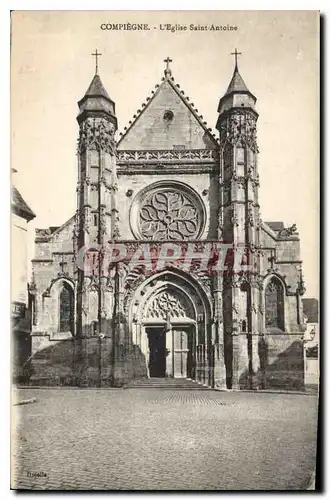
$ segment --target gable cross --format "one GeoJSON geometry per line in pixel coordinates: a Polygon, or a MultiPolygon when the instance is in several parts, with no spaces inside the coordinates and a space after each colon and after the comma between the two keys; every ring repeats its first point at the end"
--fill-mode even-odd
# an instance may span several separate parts
{"type": "Polygon", "coordinates": [[[165,76],[170,75],[171,75],[171,70],[169,64],[170,63],[174,61],[168,57],[163,61],[166,63],[166,67],[164,72],[165,76]]]}

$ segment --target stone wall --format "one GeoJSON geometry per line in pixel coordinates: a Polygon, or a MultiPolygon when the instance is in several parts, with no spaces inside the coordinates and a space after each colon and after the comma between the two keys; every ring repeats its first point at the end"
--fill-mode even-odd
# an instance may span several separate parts
{"type": "MultiPolygon", "coordinates": [[[[120,231],[121,239],[134,239],[130,224],[130,210],[135,198],[143,188],[151,187],[154,182],[165,181],[172,183],[178,182],[183,183],[191,187],[200,197],[205,208],[206,216],[206,222],[203,234],[201,235],[201,239],[214,238],[216,233],[218,196],[217,189],[217,179],[208,173],[192,174],[186,173],[178,174],[159,174],[151,175],[135,174],[127,175],[119,174],[119,183],[117,195],[120,223],[119,227],[120,231]],[[129,198],[126,193],[130,190],[134,192],[129,198]]],[[[155,169],[159,168],[155,165],[155,169]]]]}
{"type": "Polygon", "coordinates": [[[215,147],[215,141],[209,133],[207,133],[178,94],[179,91],[173,90],[172,83],[165,81],[161,86],[161,91],[156,93],[149,105],[148,104],[130,129],[128,134],[119,142],[119,149],[136,150],[150,149],[167,150],[171,150],[175,146],[184,146],[188,149],[199,149],[215,147]],[[168,110],[172,114],[164,115],[168,110]]]}
{"type": "Polygon", "coordinates": [[[12,264],[11,269],[11,301],[27,304],[28,289],[27,288],[27,221],[23,218],[13,213],[12,216],[11,247],[11,260],[12,264]]]}
{"type": "Polygon", "coordinates": [[[261,373],[261,379],[265,388],[273,388],[293,390],[304,389],[304,355],[303,350],[304,348],[302,335],[300,333],[287,335],[283,334],[266,335],[260,344],[259,349],[261,365],[260,371],[261,373]]]}
{"type": "Polygon", "coordinates": [[[49,386],[58,385],[64,385],[84,387],[121,387],[133,378],[147,377],[146,361],[138,346],[133,345],[123,346],[113,346],[111,338],[107,337],[102,339],[98,337],[84,338],[69,338],[58,340],[52,339],[46,334],[39,344],[39,348],[25,366],[25,380],[31,385],[49,386]]]}

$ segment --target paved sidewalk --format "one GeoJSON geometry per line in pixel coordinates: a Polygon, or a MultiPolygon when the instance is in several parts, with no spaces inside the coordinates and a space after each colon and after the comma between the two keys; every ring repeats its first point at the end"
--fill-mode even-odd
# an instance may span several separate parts
{"type": "Polygon", "coordinates": [[[315,466],[316,446],[317,398],[313,395],[271,394],[205,391],[179,391],[156,389],[95,390],[85,389],[75,390],[62,388],[58,390],[46,389],[19,389],[19,400],[37,398],[37,403],[12,407],[17,416],[14,448],[12,487],[20,489],[40,489],[161,490],[306,490],[309,486],[315,466]]]}

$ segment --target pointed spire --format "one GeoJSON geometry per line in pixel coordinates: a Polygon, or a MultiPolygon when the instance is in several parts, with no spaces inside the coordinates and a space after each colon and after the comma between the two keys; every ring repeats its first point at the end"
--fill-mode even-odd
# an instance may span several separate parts
{"type": "Polygon", "coordinates": [[[235,56],[235,61],[234,72],[228,87],[225,93],[220,100],[218,108],[218,112],[221,113],[233,107],[240,106],[247,106],[253,109],[257,99],[249,90],[246,85],[242,77],[239,72],[238,67],[237,56],[242,54],[236,50],[230,54],[235,56]]]}
{"type": "Polygon", "coordinates": [[[225,95],[229,94],[232,92],[249,92],[249,91],[244,81],[239,72],[238,67],[238,56],[243,54],[240,51],[239,53],[235,47],[235,51],[230,54],[235,56],[235,64],[233,76],[226,92],[225,95]]]}
{"type": "Polygon", "coordinates": [[[232,92],[249,92],[249,91],[242,77],[239,72],[238,67],[236,62],[233,75],[229,85],[225,94],[226,95],[232,92]]]}
{"type": "Polygon", "coordinates": [[[92,81],[87,90],[85,94],[85,97],[103,97],[109,100],[111,100],[108,93],[105,88],[101,80],[99,75],[96,73],[94,76],[92,81]]]}
{"type": "Polygon", "coordinates": [[[221,98],[219,102],[218,108],[218,112],[220,115],[217,122],[216,128],[219,129],[221,122],[220,116],[228,112],[232,109],[245,107],[251,109],[257,116],[257,112],[255,110],[255,105],[257,100],[255,96],[250,92],[245,83],[239,71],[238,66],[238,56],[242,54],[236,50],[230,54],[235,56],[235,63],[233,75],[230,82],[228,87],[225,93],[221,98]]]}
{"type": "Polygon", "coordinates": [[[115,113],[115,103],[110,97],[102,82],[98,72],[98,58],[101,54],[96,50],[92,55],[95,56],[95,73],[91,82],[83,98],[78,102],[79,112],[77,119],[79,124],[88,116],[86,115],[92,113],[94,117],[96,113],[101,116],[102,112],[108,119],[110,117],[117,128],[117,121],[115,113]]]}

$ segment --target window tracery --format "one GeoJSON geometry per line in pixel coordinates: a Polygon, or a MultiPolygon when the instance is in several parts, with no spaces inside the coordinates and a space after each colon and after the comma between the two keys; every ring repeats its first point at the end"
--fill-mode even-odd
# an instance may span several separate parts
{"type": "Polygon", "coordinates": [[[66,283],[63,283],[60,293],[59,300],[60,304],[59,305],[59,332],[66,332],[71,331],[73,334],[73,323],[74,301],[74,296],[72,288],[66,283]]]}
{"type": "Polygon", "coordinates": [[[277,328],[284,331],[284,298],[283,287],[279,280],[273,277],[268,284],[265,291],[265,320],[267,329],[273,328],[277,328]]]}
{"type": "Polygon", "coordinates": [[[194,318],[194,313],[192,307],[184,297],[180,294],[174,291],[164,291],[153,298],[147,310],[146,317],[149,319],[159,319],[166,320],[169,318],[173,319],[178,318],[194,318]]]}
{"type": "Polygon", "coordinates": [[[204,225],[205,220],[203,203],[192,189],[185,185],[181,185],[176,186],[175,183],[157,183],[159,186],[154,186],[146,190],[142,190],[133,202],[131,210],[131,226],[134,233],[138,239],[159,240],[190,240],[197,239],[200,235],[204,225]]]}

